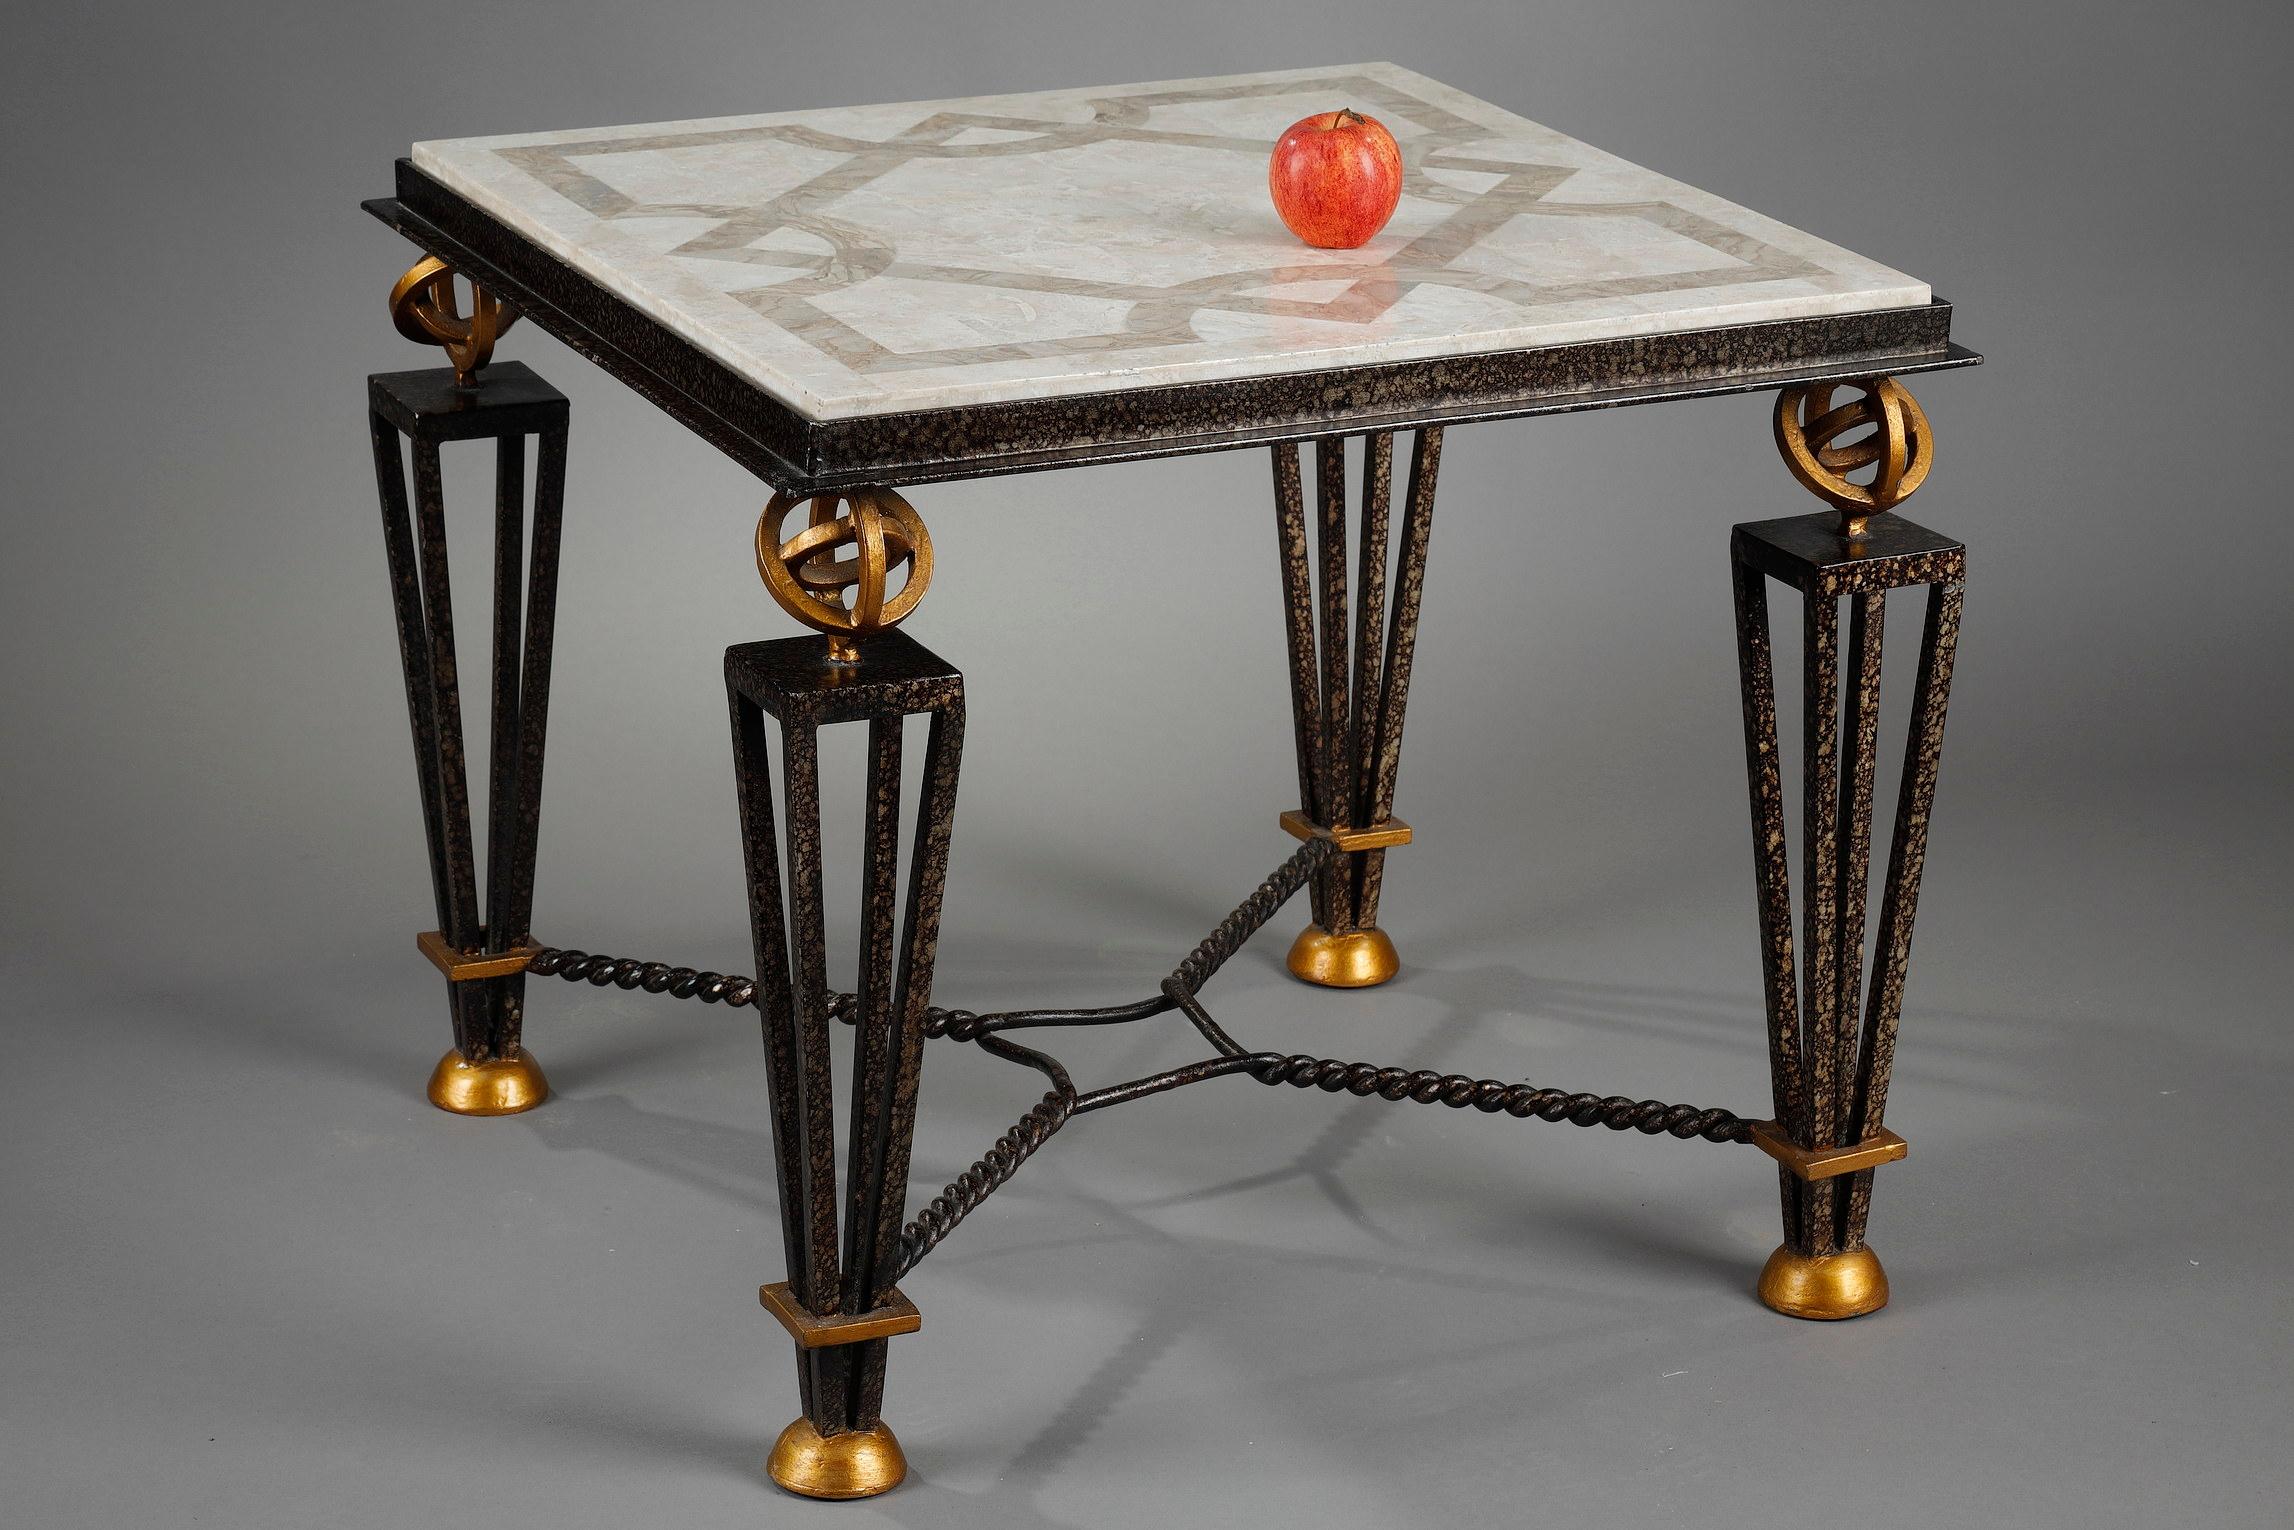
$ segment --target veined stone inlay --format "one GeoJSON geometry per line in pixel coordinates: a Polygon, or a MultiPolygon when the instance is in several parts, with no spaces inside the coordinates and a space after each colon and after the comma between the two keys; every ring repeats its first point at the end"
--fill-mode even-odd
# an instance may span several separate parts
{"type": "Polygon", "coordinates": [[[417,144],[416,166],[806,415],[821,419],[1460,354],[1924,304],[1929,288],[1907,276],[1387,63],[1195,81],[417,144]],[[1284,231],[1267,198],[1264,164],[1274,138],[1301,115],[1350,105],[1383,119],[1404,148],[1405,195],[1388,229],[1360,251],[1311,250],[1284,231]]]}

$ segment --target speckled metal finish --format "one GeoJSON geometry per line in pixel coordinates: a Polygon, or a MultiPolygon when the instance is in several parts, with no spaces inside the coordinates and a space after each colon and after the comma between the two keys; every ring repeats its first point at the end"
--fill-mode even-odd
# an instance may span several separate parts
{"type": "MultiPolygon", "coordinates": [[[[450,368],[370,376],[369,422],[439,931],[455,952],[511,952],[529,938],[550,680],[569,414],[567,399],[518,362],[490,369],[475,388],[459,387],[450,368]],[[478,438],[497,443],[487,858],[482,906],[474,851],[447,545],[440,444],[478,438]],[[539,437],[530,560],[526,539],[525,439],[539,437]],[[411,520],[401,436],[412,440],[414,493],[411,520]]],[[[447,985],[457,1053],[468,1063],[481,1064],[520,1055],[524,988],[522,972],[447,985]]]]}
{"type": "Polygon", "coordinates": [[[1968,365],[1981,358],[1951,343],[1949,303],[1317,372],[819,421],[808,420],[401,160],[395,197],[366,203],[367,210],[421,247],[474,277],[777,489],[794,493],[858,483],[906,484],[1484,419],[1566,411],[1968,365]]]}
{"type": "MultiPolygon", "coordinates": [[[[1774,1108],[1785,1134],[1805,1149],[1867,1141],[1882,1128],[1940,753],[1965,573],[1965,547],[1891,514],[1875,517],[1859,540],[1845,539],[1834,514],[1818,514],[1736,527],[1732,555],[1774,1108]],[[1925,586],[1928,606],[1868,998],[1859,980],[1867,911],[1886,592],[1925,586]],[[1766,585],[1771,577],[1803,592],[1802,931],[1795,942],[1766,585]],[[1848,597],[1846,683],[1842,684],[1839,604],[1848,597]]],[[[1802,1256],[1826,1256],[1862,1248],[1874,1170],[1807,1182],[1779,1169],[1786,1248],[1802,1256]]]]}
{"type": "MultiPolygon", "coordinates": [[[[832,663],[825,640],[807,636],[732,648],[725,659],[755,957],[764,982],[751,986],[762,1021],[790,1295],[815,1316],[865,1312],[878,1306],[901,1272],[901,1225],[964,722],[962,677],[910,638],[894,630],[869,637],[855,662],[832,663]],[[863,837],[864,902],[856,989],[846,1008],[857,1032],[844,1180],[841,1251],[820,814],[818,732],[824,726],[859,720],[868,724],[867,814],[863,837]],[[898,899],[903,724],[920,712],[931,716],[905,910],[898,899]],[[781,724],[784,785],[776,805],[763,730],[767,715],[781,724]]],[[[824,1438],[879,1425],[888,1340],[880,1338],[824,1349],[797,1348],[804,1415],[824,1438]]]]}
{"type": "Polygon", "coordinates": [[[1732,534],[1732,553],[1738,560],[1773,579],[1811,595],[1836,597],[1859,592],[1878,592],[1915,585],[1954,583],[1965,579],[1966,551],[1961,542],[1890,514],[1873,517],[1862,537],[1849,541],[1838,532],[1838,518],[1817,514],[1739,525],[1732,534]]]}
{"type": "MultiPolygon", "coordinates": [[[[1392,815],[1419,619],[1443,433],[1433,427],[1416,433],[1410,455],[1399,546],[1389,570],[1394,445],[1391,433],[1372,433],[1364,443],[1357,575],[1350,608],[1347,560],[1347,468],[1344,438],[1319,438],[1314,444],[1316,490],[1312,553],[1298,447],[1286,442],[1272,449],[1279,563],[1302,815],[1323,829],[1383,825],[1392,815]]],[[[1336,936],[1376,927],[1386,851],[1373,848],[1334,857],[1312,886],[1312,919],[1320,929],[1336,936]]]]}

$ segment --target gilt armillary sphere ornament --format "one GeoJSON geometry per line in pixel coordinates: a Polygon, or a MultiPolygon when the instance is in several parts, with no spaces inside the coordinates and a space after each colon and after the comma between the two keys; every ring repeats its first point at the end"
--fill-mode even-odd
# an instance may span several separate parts
{"type": "Polygon", "coordinates": [[[444,261],[428,256],[397,279],[389,298],[393,324],[402,336],[417,343],[442,345],[462,387],[474,385],[478,371],[490,361],[495,340],[510,328],[520,314],[515,305],[484,292],[475,281],[470,282],[471,310],[467,317],[460,312],[453,269],[444,261]]]}
{"type": "Polygon", "coordinates": [[[1776,440],[1790,472],[1803,487],[1842,512],[1841,533],[1852,538],[1862,536],[1869,516],[1891,510],[1919,488],[1933,464],[1933,441],[1927,417],[1909,391],[1891,377],[1850,384],[1860,395],[1834,408],[1835,383],[1783,389],[1778,396],[1774,419],[1776,440]],[[1869,484],[1856,484],[1846,475],[1867,466],[1878,469],[1869,484]],[[1843,438],[1869,426],[1870,433],[1845,444],[1843,438]]]}
{"type": "Polygon", "coordinates": [[[794,618],[827,634],[832,658],[845,663],[858,657],[857,639],[897,624],[915,608],[930,582],[933,558],[930,540],[920,516],[902,496],[885,487],[861,487],[806,497],[776,492],[760,518],[756,535],[757,568],[775,602],[794,618]],[[782,536],[787,517],[801,504],[809,506],[806,527],[792,536],[782,536]],[[896,594],[886,597],[889,577],[905,566],[906,579],[896,594]]]}

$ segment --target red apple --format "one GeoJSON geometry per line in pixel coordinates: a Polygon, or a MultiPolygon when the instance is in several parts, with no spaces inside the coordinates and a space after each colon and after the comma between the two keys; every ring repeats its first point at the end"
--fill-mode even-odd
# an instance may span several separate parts
{"type": "Polygon", "coordinates": [[[1349,109],[1310,116],[1291,126],[1276,143],[1269,162],[1269,190],[1276,209],[1284,224],[1307,245],[1346,250],[1363,245],[1383,228],[1398,205],[1403,179],[1402,157],[1395,138],[1379,121],[1349,109]]]}

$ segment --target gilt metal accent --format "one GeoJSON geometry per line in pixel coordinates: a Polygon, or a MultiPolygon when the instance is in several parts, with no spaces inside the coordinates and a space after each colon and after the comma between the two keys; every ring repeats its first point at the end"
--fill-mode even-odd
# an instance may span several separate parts
{"type": "Polygon", "coordinates": [[[758,572],[776,603],[792,617],[827,634],[831,657],[841,663],[852,663],[860,653],[856,640],[896,625],[915,609],[929,585],[933,568],[932,542],[919,515],[904,497],[889,488],[865,487],[805,497],[776,492],[760,517],[755,535],[758,572]],[[807,527],[784,540],[785,521],[800,503],[808,506],[807,527]],[[905,567],[907,574],[901,589],[887,597],[887,579],[905,567]],[[845,546],[853,549],[850,557],[837,556],[845,546]]]}
{"type": "Polygon", "coordinates": [[[1924,412],[1905,386],[1890,376],[1849,384],[1862,394],[1836,407],[1831,403],[1839,384],[1827,383],[1785,389],[1779,392],[1773,418],[1778,447],[1797,482],[1841,511],[1840,532],[1849,539],[1863,536],[1870,516],[1893,510],[1922,486],[1933,464],[1933,437],[1924,412]],[[1857,484],[1846,475],[1867,467],[1877,469],[1869,483],[1857,484]],[[1844,439],[1867,428],[1870,433],[1851,440],[1844,439]]]}
{"type": "Polygon", "coordinates": [[[444,348],[459,387],[473,387],[490,359],[496,342],[521,316],[515,304],[486,292],[475,280],[470,281],[470,313],[462,314],[454,285],[456,273],[443,259],[426,257],[407,270],[393,286],[389,300],[392,322],[401,335],[417,344],[435,344],[444,348]]]}

